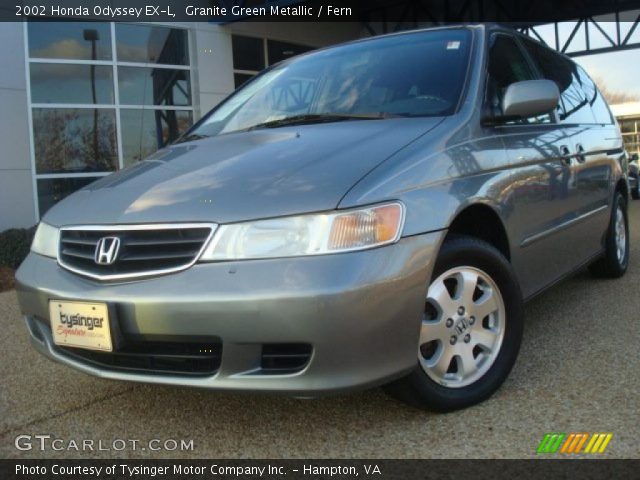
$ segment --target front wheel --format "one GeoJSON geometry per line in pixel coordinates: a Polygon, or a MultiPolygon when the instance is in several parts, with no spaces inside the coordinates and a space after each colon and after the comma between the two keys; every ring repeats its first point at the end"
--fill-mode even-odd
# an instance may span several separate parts
{"type": "Polygon", "coordinates": [[[425,301],[425,307],[419,336],[416,368],[411,374],[387,386],[388,392],[406,402],[420,407],[443,412],[464,408],[490,397],[506,379],[518,354],[523,328],[522,298],[517,279],[510,264],[498,250],[485,242],[471,237],[457,236],[445,241],[436,263],[425,301]]]}

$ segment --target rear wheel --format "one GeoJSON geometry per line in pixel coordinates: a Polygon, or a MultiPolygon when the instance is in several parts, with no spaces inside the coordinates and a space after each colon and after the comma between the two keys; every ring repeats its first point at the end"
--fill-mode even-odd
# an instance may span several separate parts
{"type": "Polygon", "coordinates": [[[509,263],[499,251],[485,242],[471,237],[457,236],[446,241],[440,252],[428,290],[419,338],[416,368],[411,374],[387,386],[387,391],[404,401],[420,407],[438,411],[449,411],[467,407],[488,398],[505,380],[516,359],[522,335],[522,299],[517,280],[509,263]]]}
{"type": "Polygon", "coordinates": [[[618,278],[625,274],[628,267],[629,259],[629,237],[627,207],[626,202],[623,196],[620,192],[616,192],[614,198],[612,214],[606,235],[605,242],[605,252],[603,256],[588,267],[590,271],[595,277],[614,278],[618,278]]]}

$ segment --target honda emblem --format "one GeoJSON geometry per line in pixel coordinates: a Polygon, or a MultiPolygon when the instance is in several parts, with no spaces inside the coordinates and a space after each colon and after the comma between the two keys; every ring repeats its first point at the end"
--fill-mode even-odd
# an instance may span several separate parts
{"type": "Polygon", "coordinates": [[[94,259],[96,264],[105,265],[111,265],[116,261],[119,251],[121,243],[119,237],[103,237],[97,242],[94,259]]]}

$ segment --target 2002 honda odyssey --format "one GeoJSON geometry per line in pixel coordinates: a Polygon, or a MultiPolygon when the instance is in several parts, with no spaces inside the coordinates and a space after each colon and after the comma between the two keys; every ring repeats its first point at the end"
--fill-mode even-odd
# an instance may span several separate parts
{"type": "Polygon", "coordinates": [[[56,205],[41,221],[29,255],[17,273],[19,300],[35,347],[49,357],[84,372],[107,378],[219,389],[286,392],[299,396],[383,384],[407,402],[442,411],[465,407],[489,397],[506,378],[517,356],[523,329],[522,302],[586,264],[595,275],[613,277],[623,276],[628,264],[627,187],[621,133],[600,93],[585,72],[569,59],[511,31],[495,26],[468,26],[401,33],[319,50],[274,66],[243,86],[193,127],[179,141],[138,164],[95,182],[56,205]]]}

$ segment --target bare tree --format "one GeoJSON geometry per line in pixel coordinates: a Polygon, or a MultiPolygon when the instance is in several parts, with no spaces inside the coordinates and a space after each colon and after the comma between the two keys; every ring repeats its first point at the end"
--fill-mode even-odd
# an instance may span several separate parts
{"type": "Polygon", "coordinates": [[[60,173],[66,171],[109,171],[114,170],[117,164],[116,137],[113,115],[109,113],[97,116],[97,131],[89,120],[88,112],[77,109],[36,109],[34,113],[34,136],[36,155],[37,169],[39,173],[60,173]]]}
{"type": "Polygon", "coordinates": [[[623,103],[630,102],[640,101],[640,94],[636,93],[632,93],[616,90],[614,90],[607,86],[605,80],[598,76],[592,76],[593,81],[595,82],[604,97],[610,105],[619,104],[623,103]]]}

